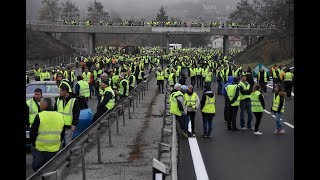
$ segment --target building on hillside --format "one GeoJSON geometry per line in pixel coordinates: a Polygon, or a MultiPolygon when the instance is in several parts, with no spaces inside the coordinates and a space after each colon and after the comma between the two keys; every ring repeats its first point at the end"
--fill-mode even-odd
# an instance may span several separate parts
{"type": "Polygon", "coordinates": [[[211,42],[212,46],[210,46],[214,49],[218,48],[222,48],[223,46],[223,38],[220,36],[212,36],[211,39],[210,39],[212,43],[211,42]]]}

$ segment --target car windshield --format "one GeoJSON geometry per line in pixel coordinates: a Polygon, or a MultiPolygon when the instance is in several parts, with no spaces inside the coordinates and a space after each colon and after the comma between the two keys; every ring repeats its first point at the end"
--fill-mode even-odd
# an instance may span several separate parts
{"type": "Polygon", "coordinates": [[[26,88],[26,94],[33,94],[35,89],[38,88],[40,88],[42,91],[42,93],[51,93],[55,94],[59,93],[59,90],[56,84],[29,84],[26,88]]]}

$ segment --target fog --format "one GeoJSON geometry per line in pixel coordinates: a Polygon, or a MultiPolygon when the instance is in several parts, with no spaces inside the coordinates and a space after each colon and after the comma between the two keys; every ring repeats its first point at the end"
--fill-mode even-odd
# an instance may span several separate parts
{"type": "MultiPolygon", "coordinates": [[[[119,16],[123,19],[128,19],[132,18],[137,19],[143,18],[147,20],[153,20],[155,17],[161,6],[163,6],[169,18],[172,17],[179,18],[183,20],[199,20],[199,18],[206,20],[210,19],[212,17],[226,17],[234,9],[236,5],[240,0],[96,0],[101,2],[107,12],[111,13],[111,16],[115,14],[119,16]]],[[[42,0],[26,0],[26,20],[38,20],[38,12],[42,5],[42,0]]],[[[85,17],[87,10],[88,3],[94,0],[71,0],[78,7],[80,11],[81,17],[85,17]]]]}

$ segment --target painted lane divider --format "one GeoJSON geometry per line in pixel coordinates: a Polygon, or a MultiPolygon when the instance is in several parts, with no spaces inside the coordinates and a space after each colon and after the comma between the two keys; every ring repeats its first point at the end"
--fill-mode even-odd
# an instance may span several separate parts
{"type": "MultiPolygon", "coordinates": [[[[202,157],[197,141],[196,137],[190,137],[192,138],[188,138],[190,149],[192,157],[194,167],[197,180],[209,180],[207,173],[202,157]]],[[[188,125],[188,129],[190,133],[192,131],[191,126],[191,121],[189,121],[188,125]]]]}

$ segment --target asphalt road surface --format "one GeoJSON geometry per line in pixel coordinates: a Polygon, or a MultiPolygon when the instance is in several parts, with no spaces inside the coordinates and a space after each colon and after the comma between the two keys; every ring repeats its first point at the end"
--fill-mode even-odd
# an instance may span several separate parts
{"type": "MultiPolygon", "coordinates": [[[[200,138],[203,131],[201,111],[198,109],[195,120],[196,138],[183,139],[179,138],[178,175],[178,180],[204,180],[206,179],[215,180],[294,180],[294,96],[290,99],[286,99],[285,111],[282,117],[284,127],[286,131],[284,135],[274,134],[273,132],[275,128],[275,119],[274,114],[270,112],[273,94],[271,88],[267,88],[267,92],[264,97],[266,104],[266,110],[263,114],[259,130],[264,134],[260,136],[254,135],[252,130],[232,131],[227,131],[227,126],[224,122],[224,97],[221,95],[217,95],[217,82],[212,82],[212,89],[216,98],[216,115],[213,121],[213,130],[211,139],[205,138],[200,138]],[[197,144],[200,151],[197,153],[197,144]]],[[[200,99],[204,89],[194,88],[200,99]]],[[[240,128],[240,107],[237,114],[237,127],[240,128]]],[[[252,127],[254,127],[255,121],[255,116],[253,115],[252,127]]],[[[248,116],[245,113],[245,122],[248,116]]],[[[191,83],[189,77],[187,83],[191,83]]]]}

